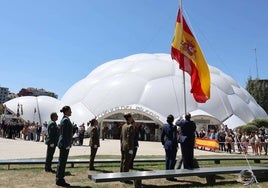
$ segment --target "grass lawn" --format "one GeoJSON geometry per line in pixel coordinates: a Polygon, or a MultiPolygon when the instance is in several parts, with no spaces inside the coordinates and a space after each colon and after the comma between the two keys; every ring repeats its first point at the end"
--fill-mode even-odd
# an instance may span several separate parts
{"type": "MultiPolygon", "coordinates": [[[[50,188],[57,187],[55,184],[55,174],[45,172],[43,165],[11,165],[10,170],[7,170],[7,166],[3,165],[0,168],[0,188],[30,188],[28,187],[37,188],[50,188]]],[[[111,187],[122,188],[127,188],[134,187],[133,185],[129,185],[118,182],[104,183],[99,183],[97,184],[88,179],[88,174],[91,173],[119,172],[120,164],[115,163],[111,164],[95,164],[96,171],[88,171],[88,165],[82,164],[75,164],[75,168],[71,168],[68,164],[66,170],[66,181],[71,184],[71,187],[84,188],[107,188],[111,187]]],[[[196,176],[184,177],[177,178],[178,182],[170,182],[163,178],[161,179],[143,180],[142,182],[144,187],[149,188],[157,188],[164,187],[162,188],[189,187],[210,187],[206,185],[205,178],[200,178],[196,176]]],[[[229,175],[221,175],[217,176],[216,183],[213,187],[217,188],[226,187],[246,187],[241,183],[237,182],[238,174],[231,174],[229,175]]],[[[246,161],[222,161],[221,164],[216,164],[212,161],[203,161],[199,163],[200,167],[231,166],[240,166],[247,165],[246,161]]],[[[134,167],[137,170],[164,170],[164,163],[159,163],[136,163],[134,167]]],[[[264,188],[268,187],[267,175],[266,179],[262,177],[257,177],[259,183],[250,184],[249,188],[264,188]]],[[[120,156],[96,156],[99,158],[120,158],[120,156]]],[[[147,157],[152,158],[158,158],[164,156],[138,156],[143,158],[147,157]]],[[[268,163],[263,162],[257,165],[268,165],[268,163]]],[[[78,156],[77,158],[88,158],[88,156],[78,156]]],[[[250,165],[256,165],[252,161],[250,165]]],[[[54,164],[53,166],[54,170],[56,167],[54,164]]]]}

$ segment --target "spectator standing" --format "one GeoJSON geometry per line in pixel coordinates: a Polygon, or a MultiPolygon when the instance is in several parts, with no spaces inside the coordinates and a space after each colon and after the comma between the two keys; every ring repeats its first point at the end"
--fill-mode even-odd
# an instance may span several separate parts
{"type": "Polygon", "coordinates": [[[65,171],[67,159],[68,159],[69,151],[72,145],[73,127],[73,126],[69,118],[71,116],[72,112],[70,107],[69,106],[65,106],[59,111],[62,112],[64,114],[62,119],[60,123],[60,134],[58,143],[58,147],[60,151],[57,168],[56,179],[56,185],[60,186],[64,186],[66,187],[71,185],[67,183],[66,183],[64,178],[65,176],[65,171]]]}
{"type": "Polygon", "coordinates": [[[238,151],[241,155],[242,149],[241,144],[241,140],[242,134],[240,129],[238,127],[235,132],[235,141],[237,144],[238,151]]]}
{"type": "Polygon", "coordinates": [[[210,130],[210,132],[209,139],[213,140],[217,139],[217,135],[214,128],[210,130]]]}
{"type": "Polygon", "coordinates": [[[182,156],[183,163],[184,169],[193,169],[194,167],[194,151],[195,137],[196,125],[194,121],[191,121],[191,114],[189,113],[188,112],[185,116],[185,120],[178,120],[176,123],[176,125],[180,127],[180,137],[184,137],[184,139],[180,141],[182,156]]]}
{"type": "Polygon", "coordinates": [[[228,132],[230,133],[230,137],[232,138],[231,147],[231,148],[233,151],[234,153],[235,151],[235,134],[233,130],[231,129],[230,128],[228,132]]]}
{"type": "MultiPolygon", "coordinates": [[[[168,115],[167,118],[167,124],[164,124],[163,127],[161,135],[161,142],[165,150],[165,154],[166,170],[174,169],[176,160],[177,148],[178,148],[177,133],[177,127],[173,124],[174,120],[174,116],[172,115],[168,115]]],[[[167,178],[167,180],[173,181],[177,180],[174,178],[167,178]]]]}
{"type": "Polygon", "coordinates": [[[33,138],[33,123],[31,123],[28,128],[28,137],[27,135],[28,140],[32,140],[33,138]]]}
{"type": "Polygon", "coordinates": [[[232,153],[232,144],[233,140],[230,132],[228,132],[225,138],[225,142],[227,150],[226,148],[226,152],[229,153],[227,152],[232,153]]]}
{"type": "Polygon", "coordinates": [[[22,132],[24,141],[25,140],[26,140],[28,135],[29,129],[30,124],[29,121],[26,123],[25,122],[22,132]]]}
{"type": "Polygon", "coordinates": [[[108,128],[108,133],[107,137],[110,139],[114,138],[113,137],[113,126],[115,126],[111,123],[109,123],[108,128]]]}
{"type": "Polygon", "coordinates": [[[146,141],[150,141],[151,140],[150,135],[150,127],[149,129],[148,124],[145,128],[146,141]]]}
{"type": "Polygon", "coordinates": [[[36,136],[36,141],[39,142],[40,140],[40,138],[42,130],[42,126],[37,123],[36,136]]]}
{"type": "Polygon", "coordinates": [[[108,129],[108,127],[106,123],[103,127],[102,132],[102,140],[107,139],[108,129]]]}
{"type": "Polygon", "coordinates": [[[268,131],[266,130],[268,129],[264,130],[264,146],[263,144],[265,155],[267,155],[268,145],[268,135],[266,131],[268,131]]]}
{"type": "Polygon", "coordinates": [[[83,122],[79,127],[78,129],[79,137],[79,144],[80,146],[83,145],[84,136],[85,132],[85,127],[83,122]]]}
{"type": "Polygon", "coordinates": [[[45,138],[47,134],[47,122],[45,122],[45,124],[44,122],[42,126],[41,135],[42,137],[41,142],[44,142],[45,138]]]}
{"type": "Polygon", "coordinates": [[[73,131],[73,141],[72,142],[73,146],[75,146],[79,145],[79,137],[78,128],[77,131],[76,129],[74,133],[73,131]]]}
{"type": "Polygon", "coordinates": [[[248,149],[249,141],[247,137],[246,132],[243,132],[241,138],[242,149],[244,154],[247,154],[248,153],[248,149]]]}
{"type": "Polygon", "coordinates": [[[254,156],[256,153],[255,140],[255,134],[253,131],[250,135],[249,140],[249,145],[251,146],[253,154],[254,156]]]}
{"type": "Polygon", "coordinates": [[[224,151],[225,152],[226,151],[225,144],[225,139],[226,135],[224,129],[221,129],[218,134],[219,149],[220,151],[224,151]]]}
{"type": "Polygon", "coordinates": [[[255,143],[256,155],[261,155],[262,151],[262,139],[263,139],[261,134],[260,131],[261,130],[255,132],[255,143]]]}
{"type": "Polygon", "coordinates": [[[51,121],[49,121],[47,129],[48,133],[46,138],[45,143],[47,146],[46,158],[45,169],[46,172],[51,172],[55,173],[55,170],[52,169],[51,166],[56,147],[58,142],[59,134],[59,129],[56,122],[58,120],[58,116],[56,112],[54,112],[50,114],[51,121]]]}
{"type": "Polygon", "coordinates": [[[145,128],[144,124],[141,124],[140,129],[140,140],[144,141],[145,139],[145,128]]]}
{"type": "Polygon", "coordinates": [[[33,122],[31,128],[31,139],[32,141],[36,141],[37,129],[37,123],[33,122]]]}
{"type": "Polygon", "coordinates": [[[95,170],[94,165],[94,161],[98,148],[99,147],[100,147],[99,137],[98,122],[95,118],[91,120],[90,121],[91,130],[90,133],[90,138],[89,145],[91,149],[90,157],[89,170],[95,170]]]}

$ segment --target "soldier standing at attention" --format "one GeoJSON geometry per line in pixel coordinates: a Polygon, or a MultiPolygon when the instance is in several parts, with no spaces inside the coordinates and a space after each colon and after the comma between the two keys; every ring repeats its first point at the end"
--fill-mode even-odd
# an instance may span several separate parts
{"type": "Polygon", "coordinates": [[[133,121],[134,131],[134,146],[133,153],[130,163],[130,167],[128,168],[133,169],[134,160],[136,156],[137,151],[139,146],[138,139],[139,141],[139,125],[133,121]]]}
{"type": "MultiPolygon", "coordinates": [[[[132,114],[128,114],[124,115],[124,117],[126,120],[126,122],[122,127],[120,139],[121,147],[121,159],[120,172],[127,172],[129,171],[130,163],[133,153],[134,145],[134,125],[133,127],[134,120],[131,115],[132,114]]],[[[130,181],[124,181],[124,183],[133,183],[130,181]]]]}
{"type": "Polygon", "coordinates": [[[70,117],[72,112],[70,107],[69,106],[65,106],[59,111],[62,112],[64,115],[60,123],[60,134],[58,143],[58,147],[60,150],[60,151],[57,168],[56,179],[56,185],[66,187],[70,186],[70,184],[66,183],[64,179],[65,175],[65,171],[66,163],[68,158],[69,152],[70,149],[72,144],[73,130],[73,126],[69,118],[70,117]]]}
{"type": "Polygon", "coordinates": [[[58,116],[56,112],[52,112],[50,116],[51,120],[48,124],[47,130],[48,132],[45,142],[45,143],[47,146],[46,161],[45,166],[45,170],[46,172],[50,172],[55,173],[55,170],[52,170],[51,166],[56,147],[58,142],[59,134],[59,129],[56,122],[58,120],[58,116]]]}
{"type": "Polygon", "coordinates": [[[99,137],[98,122],[95,118],[90,121],[90,124],[92,128],[90,132],[90,138],[89,145],[91,149],[90,160],[89,170],[95,170],[94,165],[94,161],[99,145],[100,147],[99,137]]]}

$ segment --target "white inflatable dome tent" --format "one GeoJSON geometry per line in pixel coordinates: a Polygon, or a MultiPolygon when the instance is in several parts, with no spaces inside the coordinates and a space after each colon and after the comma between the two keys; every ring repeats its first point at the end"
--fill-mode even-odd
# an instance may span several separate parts
{"type": "Polygon", "coordinates": [[[57,112],[60,118],[59,109],[60,111],[60,101],[52,97],[46,96],[37,96],[39,97],[31,96],[22,96],[24,97],[19,97],[6,102],[5,104],[8,111],[9,110],[13,115],[17,116],[17,113],[19,113],[19,118],[23,119],[24,121],[37,122],[40,124],[50,121],[50,114],[53,112],[57,112]]]}
{"type": "MultiPolygon", "coordinates": [[[[178,64],[170,58],[170,54],[138,54],[107,62],[101,65],[94,70],[86,77],[75,84],[66,92],[61,101],[64,104],[68,104],[75,107],[80,110],[78,118],[72,116],[80,123],[87,121],[96,115],[100,120],[119,112],[123,113],[130,112],[139,113],[147,116],[157,123],[165,123],[167,115],[172,114],[177,118],[184,114],[183,85],[182,71],[178,68],[178,64]]],[[[186,90],[187,112],[191,112],[193,117],[202,115],[216,119],[223,124],[227,124],[230,129],[247,123],[255,118],[268,118],[266,112],[260,107],[249,93],[243,88],[238,85],[232,78],[215,67],[209,66],[211,77],[211,99],[204,103],[196,103],[190,92],[190,77],[186,73],[186,90]]]]}

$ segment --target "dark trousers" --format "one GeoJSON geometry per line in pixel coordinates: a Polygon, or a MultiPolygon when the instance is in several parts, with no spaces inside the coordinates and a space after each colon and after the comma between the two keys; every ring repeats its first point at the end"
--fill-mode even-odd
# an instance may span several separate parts
{"type": "Polygon", "coordinates": [[[128,150],[126,151],[122,151],[121,149],[121,159],[120,172],[128,172],[129,170],[130,162],[132,155],[128,153],[130,152],[128,150]]]}
{"type": "Polygon", "coordinates": [[[232,147],[231,143],[227,143],[227,151],[226,149],[227,153],[231,153],[232,147]]]}
{"type": "Polygon", "coordinates": [[[54,152],[55,154],[56,144],[54,147],[50,147],[48,144],[47,148],[46,157],[45,170],[51,170],[51,168],[54,152]]]}
{"type": "Polygon", "coordinates": [[[135,147],[133,151],[132,158],[131,156],[130,164],[129,168],[132,169],[133,169],[134,160],[137,152],[138,147],[135,147]]]}
{"type": "Polygon", "coordinates": [[[83,145],[84,136],[84,132],[80,133],[79,134],[79,145],[83,145]]]}
{"type": "Polygon", "coordinates": [[[146,133],[146,141],[150,141],[150,133],[146,133]]]}
{"type": "Polygon", "coordinates": [[[64,181],[65,173],[66,163],[68,158],[69,150],[64,149],[60,149],[60,151],[57,167],[56,180],[57,182],[64,181]]]}
{"type": "Polygon", "coordinates": [[[186,141],[182,143],[181,142],[181,147],[182,157],[184,169],[193,169],[194,167],[193,161],[194,157],[194,141],[186,141]]]}
{"type": "Polygon", "coordinates": [[[94,161],[98,148],[91,147],[90,162],[89,167],[90,169],[94,169],[94,161]]]}
{"type": "Polygon", "coordinates": [[[219,142],[219,150],[222,151],[226,151],[225,144],[224,142],[219,142]]]}
{"type": "Polygon", "coordinates": [[[268,144],[266,143],[264,143],[263,148],[264,146],[265,155],[267,155],[268,144]]]}
{"type": "Polygon", "coordinates": [[[166,170],[173,169],[174,169],[176,161],[177,149],[165,149],[166,156],[165,158],[166,166],[166,170]]]}
{"type": "Polygon", "coordinates": [[[39,143],[40,139],[40,134],[42,133],[37,133],[37,136],[36,141],[38,141],[39,143]]]}

